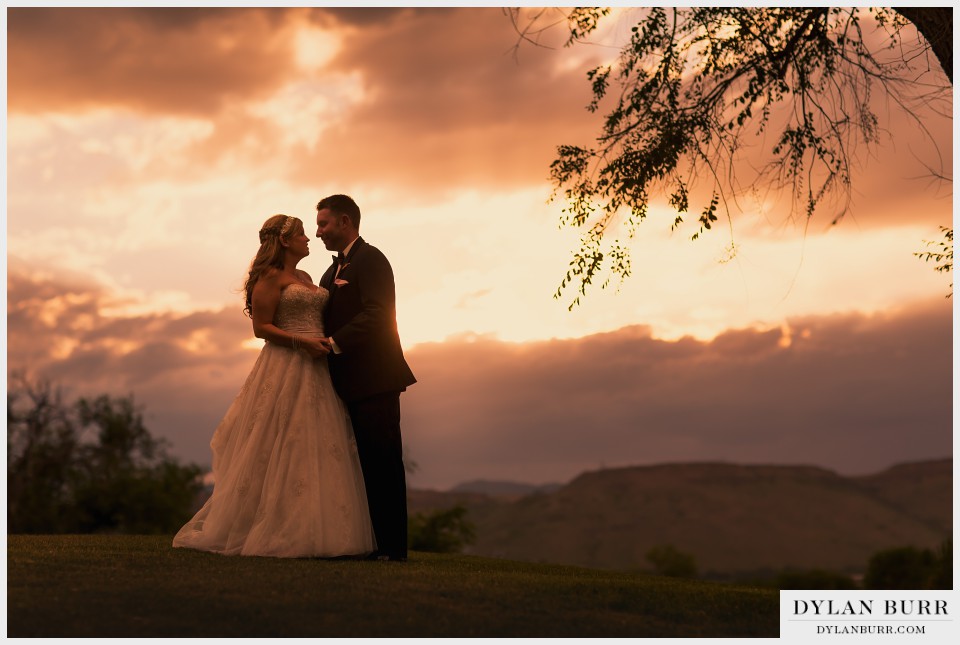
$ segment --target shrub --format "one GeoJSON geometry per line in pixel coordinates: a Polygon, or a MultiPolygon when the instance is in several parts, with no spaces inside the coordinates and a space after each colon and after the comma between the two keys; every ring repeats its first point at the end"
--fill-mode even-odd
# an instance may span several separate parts
{"type": "Polygon", "coordinates": [[[408,534],[409,548],[413,550],[442,553],[454,553],[461,552],[464,547],[475,540],[475,526],[465,518],[467,510],[463,505],[458,505],[453,508],[435,511],[429,514],[419,513],[412,516],[408,523],[408,534]]]}
{"type": "Polygon", "coordinates": [[[952,589],[952,539],[943,542],[936,553],[929,549],[920,549],[913,546],[899,547],[878,552],[870,558],[864,580],[864,587],[868,589],[952,589]]]}
{"type": "Polygon", "coordinates": [[[665,576],[687,578],[696,577],[697,569],[694,556],[680,551],[671,545],[659,545],[650,549],[646,555],[646,559],[653,565],[655,573],[665,576]]]}

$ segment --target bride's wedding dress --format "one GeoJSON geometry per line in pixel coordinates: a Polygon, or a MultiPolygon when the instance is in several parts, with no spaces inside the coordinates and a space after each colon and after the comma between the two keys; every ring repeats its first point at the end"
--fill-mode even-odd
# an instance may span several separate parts
{"type": "MultiPolygon", "coordinates": [[[[267,342],[242,388],[212,437],[214,492],[207,502],[175,537],[172,545],[226,554],[289,557],[357,555],[373,552],[375,545],[355,439],[344,406],[333,389],[325,359],[312,359],[307,354],[267,342]]],[[[304,336],[323,336],[322,309],[329,295],[328,291],[294,283],[282,290],[274,322],[281,329],[304,336]]]]}

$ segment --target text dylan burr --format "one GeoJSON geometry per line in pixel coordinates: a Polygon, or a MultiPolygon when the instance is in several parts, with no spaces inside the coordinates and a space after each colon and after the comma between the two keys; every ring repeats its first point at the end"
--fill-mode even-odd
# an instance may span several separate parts
{"type": "Polygon", "coordinates": [[[912,599],[908,600],[886,600],[876,603],[872,600],[846,601],[836,601],[831,600],[794,600],[794,615],[833,616],[871,616],[875,615],[894,616],[948,616],[947,600],[912,599]]]}

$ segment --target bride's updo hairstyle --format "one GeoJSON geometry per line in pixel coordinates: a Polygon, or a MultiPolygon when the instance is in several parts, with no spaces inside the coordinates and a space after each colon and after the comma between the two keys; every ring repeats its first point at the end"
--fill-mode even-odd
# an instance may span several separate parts
{"type": "Polygon", "coordinates": [[[303,222],[297,218],[281,214],[268,218],[259,231],[260,246],[255,257],[252,262],[245,285],[245,304],[244,313],[252,318],[252,293],[255,285],[262,275],[271,268],[283,269],[284,248],[280,240],[287,241],[292,236],[303,232],[303,222]]]}

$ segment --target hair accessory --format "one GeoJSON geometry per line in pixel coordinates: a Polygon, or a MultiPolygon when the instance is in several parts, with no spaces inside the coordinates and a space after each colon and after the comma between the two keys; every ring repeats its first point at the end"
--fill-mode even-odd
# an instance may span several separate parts
{"type": "Polygon", "coordinates": [[[298,221],[295,217],[284,215],[285,219],[282,226],[275,226],[268,228],[264,228],[259,231],[259,239],[261,244],[264,243],[269,236],[274,235],[281,237],[285,236],[292,229],[295,222],[298,221]]]}

